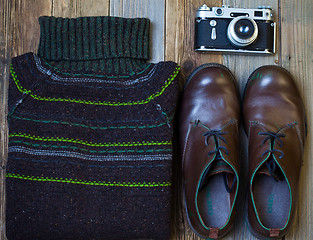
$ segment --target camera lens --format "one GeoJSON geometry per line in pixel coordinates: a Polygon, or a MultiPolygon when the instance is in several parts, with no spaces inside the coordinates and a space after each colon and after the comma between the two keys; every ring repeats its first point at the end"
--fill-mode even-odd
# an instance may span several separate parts
{"type": "Polygon", "coordinates": [[[258,27],[254,20],[250,18],[245,16],[241,16],[241,17],[234,18],[230,23],[228,27],[227,34],[228,38],[232,44],[236,46],[243,47],[247,46],[251,44],[257,39],[258,33],[258,27]]]}
{"type": "Polygon", "coordinates": [[[252,22],[246,19],[242,19],[242,20],[237,21],[235,25],[234,24],[234,28],[236,35],[243,39],[246,39],[251,38],[255,30],[252,22]]]}

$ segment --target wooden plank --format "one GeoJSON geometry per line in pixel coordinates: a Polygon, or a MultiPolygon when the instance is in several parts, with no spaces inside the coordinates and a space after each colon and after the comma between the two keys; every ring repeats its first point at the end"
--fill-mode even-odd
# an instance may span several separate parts
{"type": "Polygon", "coordinates": [[[72,18],[86,16],[107,16],[109,13],[109,6],[110,0],[95,0],[91,1],[79,0],[51,0],[53,1],[52,10],[52,15],[58,17],[63,17],[72,18]]]}
{"type": "Polygon", "coordinates": [[[133,18],[142,17],[150,19],[150,49],[151,57],[150,61],[155,63],[164,60],[164,17],[165,13],[164,4],[164,0],[115,0],[111,1],[110,8],[110,15],[115,16],[133,18]]]}
{"type": "MultiPolygon", "coordinates": [[[[229,68],[234,75],[238,83],[239,88],[242,95],[247,80],[250,74],[257,68],[264,65],[273,65],[279,63],[280,55],[279,48],[277,48],[275,55],[268,56],[262,55],[253,55],[231,54],[224,54],[223,59],[223,64],[229,68]]],[[[239,204],[238,206],[234,231],[226,239],[256,239],[249,231],[245,218],[246,197],[248,184],[248,173],[247,171],[248,167],[247,140],[246,135],[242,128],[241,133],[241,171],[240,175],[241,179],[241,184],[238,197],[239,204]]],[[[271,6],[274,11],[275,19],[278,25],[279,9],[277,0],[224,0],[223,4],[230,7],[241,8],[258,8],[258,6],[271,6]]],[[[279,46],[279,39],[277,39],[277,43],[279,46]]],[[[279,32],[277,32],[277,36],[279,36],[279,32]]]]}
{"type": "MultiPolygon", "coordinates": [[[[233,72],[240,86],[241,92],[243,92],[244,87],[247,80],[250,74],[258,67],[263,65],[278,64],[280,55],[279,48],[277,46],[277,50],[275,55],[268,56],[260,55],[259,56],[255,55],[249,55],[251,56],[240,54],[224,55],[223,60],[224,64],[233,72]]],[[[230,7],[243,8],[258,8],[258,6],[270,6],[273,8],[275,16],[277,23],[279,14],[278,9],[278,4],[277,0],[224,0],[224,5],[229,5],[230,7]]],[[[279,32],[277,32],[277,36],[279,36],[279,32]]],[[[279,38],[277,43],[279,46],[279,38]]]]}
{"type": "Polygon", "coordinates": [[[79,8],[80,16],[109,16],[110,0],[92,0],[92,2],[90,1],[83,0],[79,0],[79,8]]]}
{"type": "Polygon", "coordinates": [[[61,17],[74,18],[79,16],[80,15],[79,6],[79,0],[52,0],[52,6],[51,15],[57,17],[61,17]]]}
{"type": "MultiPolygon", "coordinates": [[[[35,0],[30,4],[26,1],[18,0],[14,1],[5,0],[1,2],[1,27],[0,31],[1,33],[0,44],[1,48],[0,52],[1,56],[0,75],[1,82],[0,86],[1,98],[1,110],[1,141],[0,145],[1,167],[4,170],[7,157],[7,138],[8,128],[6,119],[8,79],[9,79],[9,65],[11,57],[17,56],[27,52],[34,51],[36,52],[39,41],[39,30],[38,17],[41,15],[47,15],[51,14],[51,1],[35,0]]],[[[4,185],[5,181],[4,172],[1,169],[0,180],[0,238],[5,240],[5,230],[4,226],[5,216],[5,198],[4,185]]]]}
{"type": "Polygon", "coordinates": [[[28,52],[37,52],[39,42],[40,30],[38,21],[38,17],[42,15],[51,15],[51,1],[43,0],[33,0],[31,4],[27,1],[19,0],[15,0],[12,6],[11,14],[12,34],[13,38],[12,47],[12,56],[16,56],[28,52]]]}
{"type": "Polygon", "coordinates": [[[286,239],[313,239],[313,187],[313,180],[312,135],[310,131],[313,119],[313,93],[312,81],[313,71],[312,65],[313,61],[313,18],[312,14],[313,10],[313,2],[304,0],[295,1],[289,0],[285,0],[281,2],[281,21],[282,25],[281,30],[281,62],[282,66],[289,70],[294,77],[300,92],[301,92],[306,108],[307,118],[309,129],[306,145],[304,163],[301,174],[299,193],[298,214],[292,230],[286,237],[286,239]]]}
{"type": "Polygon", "coordinates": [[[8,133],[6,117],[7,109],[7,96],[9,71],[9,67],[11,48],[12,41],[10,24],[10,20],[11,2],[8,0],[4,1],[1,1],[0,6],[1,9],[0,14],[0,127],[1,125],[0,132],[0,239],[5,239],[5,166],[7,158],[7,145],[8,133]]]}
{"type": "MultiPolygon", "coordinates": [[[[222,63],[222,58],[220,54],[200,53],[194,51],[194,35],[195,15],[198,8],[199,7],[204,4],[204,1],[198,0],[166,0],[165,27],[165,61],[176,61],[181,67],[182,77],[181,85],[183,85],[186,78],[192,71],[193,69],[202,64],[209,62],[215,62],[222,63]]],[[[200,239],[197,235],[195,235],[189,226],[182,206],[182,202],[181,175],[177,176],[176,183],[173,179],[175,188],[173,204],[174,207],[173,212],[173,239],[193,240],[200,239]]],[[[211,1],[205,1],[209,7],[222,5],[222,0],[213,0],[211,1]]],[[[176,169],[180,175],[180,162],[178,159],[176,169]]]]}
{"type": "Polygon", "coordinates": [[[220,54],[194,52],[194,37],[195,15],[198,8],[205,3],[210,7],[222,5],[222,0],[200,1],[202,0],[166,0],[166,24],[165,47],[165,60],[177,62],[181,67],[184,79],[190,74],[193,69],[202,64],[210,62],[215,62],[222,63],[222,58],[220,54]]]}

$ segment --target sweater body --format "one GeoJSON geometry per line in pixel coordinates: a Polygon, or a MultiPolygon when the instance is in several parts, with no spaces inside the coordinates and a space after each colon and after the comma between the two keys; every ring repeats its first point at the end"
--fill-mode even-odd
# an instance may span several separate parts
{"type": "Polygon", "coordinates": [[[51,65],[31,52],[12,59],[10,73],[8,114],[9,128],[9,152],[6,173],[6,230],[8,239],[168,239],[170,234],[170,209],[172,166],[172,140],[173,134],[172,121],[176,107],[178,74],[179,68],[174,62],[161,62],[157,64],[148,64],[139,72],[130,72],[129,74],[111,75],[76,70],[67,72],[51,65]]]}

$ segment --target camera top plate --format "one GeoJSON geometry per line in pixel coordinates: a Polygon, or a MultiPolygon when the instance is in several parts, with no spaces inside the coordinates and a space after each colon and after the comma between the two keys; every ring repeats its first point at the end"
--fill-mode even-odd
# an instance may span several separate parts
{"type": "Polygon", "coordinates": [[[257,20],[274,21],[274,15],[272,9],[269,7],[260,7],[256,9],[236,8],[230,8],[224,5],[221,7],[213,7],[211,8],[204,4],[205,5],[200,6],[196,14],[196,18],[204,19],[207,18],[233,18],[241,16],[245,16],[257,20]]]}

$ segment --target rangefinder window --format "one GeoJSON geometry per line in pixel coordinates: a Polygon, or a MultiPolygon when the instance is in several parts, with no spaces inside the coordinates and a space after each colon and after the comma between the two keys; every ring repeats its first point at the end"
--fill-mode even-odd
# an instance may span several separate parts
{"type": "Polygon", "coordinates": [[[263,12],[261,11],[255,11],[254,14],[255,17],[263,17],[263,12]]]}

